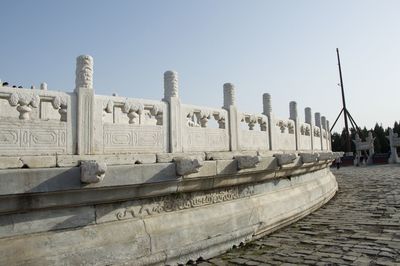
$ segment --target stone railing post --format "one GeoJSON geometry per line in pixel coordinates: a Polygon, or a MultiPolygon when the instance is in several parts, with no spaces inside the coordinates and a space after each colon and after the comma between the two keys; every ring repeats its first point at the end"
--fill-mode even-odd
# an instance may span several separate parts
{"type": "Polygon", "coordinates": [[[312,109],[310,107],[306,107],[305,110],[305,123],[306,123],[310,125],[310,132],[311,146],[311,150],[314,150],[314,139],[313,128],[314,126],[312,120],[312,109]]]}
{"type": "Polygon", "coordinates": [[[182,124],[181,105],[179,97],[178,73],[174,71],[166,71],[164,74],[164,97],[163,101],[167,102],[169,106],[169,146],[170,152],[182,152],[182,124]]]}
{"type": "Polygon", "coordinates": [[[93,78],[93,58],[88,55],[82,55],[76,58],[76,69],[75,92],[77,95],[77,120],[76,124],[77,132],[77,153],[81,155],[86,154],[93,154],[94,150],[94,121],[93,117],[94,109],[94,101],[93,78]]]}
{"type": "Polygon", "coordinates": [[[231,83],[225,83],[223,86],[223,91],[224,99],[223,108],[227,110],[228,112],[229,126],[230,146],[230,150],[235,152],[238,148],[238,130],[239,126],[238,119],[237,109],[235,101],[235,88],[233,84],[231,83]]]}
{"type": "Polygon", "coordinates": [[[326,118],[325,116],[321,116],[321,126],[323,130],[324,128],[325,132],[325,139],[323,134],[322,136],[322,140],[324,144],[324,146],[323,146],[326,151],[328,148],[328,136],[326,124],[326,118]]]}
{"type": "Polygon", "coordinates": [[[327,136],[328,144],[327,149],[330,150],[332,149],[331,144],[332,146],[331,139],[330,124],[328,120],[326,120],[327,136]]]}
{"type": "Polygon", "coordinates": [[[275,132],[273,129],[274,123],[274,117],[272,112],[271,95],[268,93],[264,93],[263,96],[263,114],[267,116],[268,118],[268,128],[269,140],[269,144],[270,150],[276,149],[275,132]]]}
{"type": "Polygon", "coordinates": [[[295,125],[295,134],[296,150],[299,150],[300,144],[300,131],[298,130],[299,126],[298,114],[297,109],[297,102],[293,101],[292,100],[289,104],[289,113],[290,115],[289,119],[293,120],[295,125]]]}
{"type": "Polygon", "coordinates": [[[323,137],[322,136],[321,119],[321,114],[318,112],[317,112],[314,114],[315,118],[315,127],[319,128],[320,132],[320,137],[319,135],[320,140],[319,141],[321,146],[321,150],[323,150],[323,145],[322,141],[323,137]]]}

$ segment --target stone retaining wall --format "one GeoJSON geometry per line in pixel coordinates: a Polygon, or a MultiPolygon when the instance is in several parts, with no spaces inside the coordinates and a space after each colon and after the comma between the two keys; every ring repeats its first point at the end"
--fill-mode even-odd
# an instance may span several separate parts
{"type": "Polygon", "coordinates": [[[44,83],[40,90],[0,87],[0,265],[48,265],[173,264],[214,256],[240,243],[256,238],[303,217],[329,200],[337,190],[336,181],[328,167],[341,153],[331,153],[329,123],[317,112],[313,123],[311,108],[305,108],[305,123],[298,119],[296,101],[289,104],[290,118],[279,118],[272,113],[270,94],[263,94],[263,114],[254,114],[238,111],[235,101],[235,86],[229,82],[223,85],[224,96],[223,107],[215,108],[182,104],[179,97],[178,77],[175,71],[164,72],[164,98],[160,101],[111,96],[95,95],[93,87],[93,57],[80,55],[77,59],[75,90],[71,93],[48,91],[44,83]]]}

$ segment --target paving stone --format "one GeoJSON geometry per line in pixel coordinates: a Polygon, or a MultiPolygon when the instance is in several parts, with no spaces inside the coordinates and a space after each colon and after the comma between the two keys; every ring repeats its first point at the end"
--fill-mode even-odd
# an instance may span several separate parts
{"type": "Polygon", "coordinates": [[[400,265],[400,230],[399,226],[400,214],[400,167],[396,165],[382,165],[378,166],[358,167],[345,167],[338,170],[334,169],[332,171],[337,178],[339,189],[338,193],[332,200],[315,212],[302,219],[296,223],[248,244],[244,247],[232,250],[225,254],[207,261],[215,265],[262,265],[256,263],[264,263],[273,265],[294,264],[323,265],[341,265],[345,264],[358,265],[400,265]],[[218,264],[214,262],[218,258],[218,264]]]}

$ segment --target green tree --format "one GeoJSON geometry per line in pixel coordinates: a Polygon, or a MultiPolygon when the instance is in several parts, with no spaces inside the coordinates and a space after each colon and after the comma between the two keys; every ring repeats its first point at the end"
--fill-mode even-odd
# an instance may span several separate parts
{"type": "Polygon", "coordinates": [[[342,151],[344,150],[342,146],[341,135],[339,133],[335,132],[334,132],[331,137],[332,141],[332,151],[342,151]]]}
{"type": "Polygon", "coordinates": [[[380,153],[387,153],[389,150],[389,144],[386,138],[387,132],[386,130],[386,133],[382,126],[377,123],[376,124],[373,131],[373,134],[375,138],[376,136],[375,143],[375,152],[380,153]]]}

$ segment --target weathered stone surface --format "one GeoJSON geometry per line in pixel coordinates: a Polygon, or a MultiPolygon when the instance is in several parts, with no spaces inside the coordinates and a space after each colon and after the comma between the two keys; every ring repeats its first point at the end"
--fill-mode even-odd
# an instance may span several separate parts
{"type": "Polygon", "coordinates": [[[234,155],[234,153],[232,152],[206,152],[206,159],[209,160],[226,160],[233,159],[234,155]]]}
{"type": "Polygon", "coordinates": [[[105,162],[108,165],[118,165],[141,164],[150,164],[156,162],[156,154],[117,154],[115,155],[63,155],[57,156],[57,166],[62,167],[70,167],[79,166],[81,161],[88,160],[93,160],[105,162]]]}
{"type": "Polygon", "coordinates": [[[284,153],[282,154],[278,153],[273,155],[277,160],[279,166],[287,165],[293,163],[297,157],[296,154],[292,153],[284,153]]]}
{"type": "Polygon", "coordinates": [[[258,156],[257,151],[240,151],[232,152],[226,151],[228,152],[206,152],[206,159],[209,160],[227,160],[232,159],[236,156],[258,156]]]}
{"type": "Polygon", "coordinates": [[[189,174],[182,176],[185,178],[194,178],[203,177],[201,178],[215,176],[216,174],[216,162],[214,161],[205,161],[203,162],[202,163],[202,167],[200,167],[198,172],[189,174]]]}
{"type": "Polygon", "coordinates": [[[331,152],[319,152],[321,153],[317,153],[319,154],[318,159],[320,161],[325,161],[334,159],[333,153],[331,152]]]}
{"type": "Polygon", "coordinates": [[[0,158],[0,169],[26,168],[47,168],[56,167],[56,157],[54,156],[31,156],[11,157],[7,157],[3,156],[1,157],[0,158]]]}
{"type": "Polygon", "coordinates": [[[159,163],[166,163],[173,162],[175,158],[182,157],[199,158],[197,159],[202,160],[204,161],[206,157],[204,152],[191,152],[185,153],[187,152],[183,153],[157,153],[156,155],[158,164],[159,163]]]}
{"type": "Polygon", "coordinates": [[[95,223],[95,212],[93,207],[89,206],[70,208],[51,210],[45,210],[4,215],[0,215],[0,238],[24,234],[28,234],[40,232],[51,231],[62,229],[80,227],[86,226],[95,223]]]}
{"type": "Polygon", "coordinates": [[[235,156],[235,158],[237,161],[237,168],[240,170],[244,169],[255,168],[256,166],[260,161],[260,157],[256,156],[248,156],[242,155],[240,156],[235,156]]]}
{"type": "Polygon", "coordinates": [[[231,160],[217,160],[216,163],[216,170],[218,175],[226,175],[237,174],[238,172],[237,161],[233,159],[229,159],[231,160]]]}
{"type": "Polygon", "coordinates": [[[22,156],[21,159],[22,163],[25,165],[29,168],[45,168],[56,167],[56,157],[54,156],[22,156]]]}
{"type": "Polygon", "coordinates": [[[185,157],[177,157],[173,159],[176,165],[176,171],[178,176],[182,176],[187,175],[194,173],[198,173],[201,166],[202,167],[204,163],[204,162],[199,159],[195,158],[185,157]]]}
{"type": "Polygon", "coordinates": [[[86,183],[96,183],[100,182],[104,179],[107,168],[106,164],[101,162],[97,162],[93,160],[89,160],[91,161],[82,161],[80,166],[81,170],[81,182],[86,183]]]}
{"type": "MultiPolygon", "coordinates": [[[[215,191],[197,192],[190,194],[173,194],[169,191],[157,199],[151,198],[152,194],[142,188],[138,188],[146,199],[130,201],[127,205],[118,205],[119,203],[98,206],[96,210],[96,225],[89,225],[69,230],[28,235],[24,236],[27,240],[22,242],[20,237],[0,241],[0,264],[6,264],[10,261],[17,263],[21,261],[38,264],[67,262],[71,263],[84,261],[120,264],[133,261],[148,264],[153,261],[159,264],[185,262],[196,259],[201,256],[205,258],[219,254],[235,244],[248,241],[253,235],[274,230],[279,227],[302,217],[320,206],[333,196],[337,188],[335,179],[326,168],[306,175],[280,181],[272,180],[257,184],[257,188],[252,184],[244,184],[242,188],[234,186],[219,188],[215,191]],[[17,260],[10,255],[12,250],[21,245],[31,252],[21,254],[17,260]],[[121,211],[122,215],[115,215],[114,210],[121,211]],[[101,247],[102,253],[97,249],[92,247],[101,247]],[[175,244],[171,247],[171,241],[175,244]]],[[[131,174],[136,168],[151,169],[151,165],[137,165],[133,166],[110,166],[107,172],[107,178],[101,183],[89,185],[95,187],[103,183],[113,184],[114,179],[136,178],[135,174],[131,174]],[[129,170],[126,174],[121,171],[124,167],[129,170]]],[[[100,194],[100,189],[78,194],[91,202],[95,201],[94,194],[100,194]]],[[[216,161],[206,161],[201,169],[209,167],[216,173],[216,161]]],[[[201,172],[190,175],[208,176],[201,172]]],[[[105,202],[113,200],[99,196],[105,202]]],[[[126,200],[136,194],[128,193],[126,200]]],[[[142,173],[145,178],[151,174],[142,173]]],[[[154,164],[154,168],[161,164],[154,164]]],[[[238,180],[242,178],[230,178],[238,180]]]]}
{"type": "MultiPolygon", "coordinates": [[[[76,167],[68,168],[51,168],[29,169],[8,169],[0,171],[0,179],[8,186],[0,186],[0,195],[15,195],[23,193],[34,193],[57,192],[73,190],[80,190],[84,188],[93,188],[91,187],[102,188],[116,186],[124,186],[176,181],[176,174],[175,165],[171,163],[159,163],[155,164],[143,164],[112,166],[107,166],[107,177],[100,183],[82,185],[80,179],[80,168],[76,167]]],[[[60,198],[61,202],[64,199],[60,198]]]]}
{"type": "Polygon", "coordinates": [[[240,169],[238,167],[238,163],[236,159],[234,160],[218,160],[216,161],[217,171],[217,175],[232,175],[248,173],[262,171],[272,171],[277,170],[278,166],[277,165],[277,159],[273,157],[259,157],[259,161],[254,168],[240,169]]]}
{"type": "MultiPolygon", "coordinates": [[[[19,237],[10,239],[8,238],[0,240],[0,265],[10,265],[10,262],[15,265],[65,265],[67,262],[71,265],[89,264],[96,265],[108,265],[132,262],[129,258],[134,254],[140,254],[144,257],[150,256],[150,244],[151,240],[142,221],[134,220],[127,222],[111,223],[93,226],[88,226],[84,227],[79,230],[61,230],[38,234],[33,234],[31,238],[19,237]],[[16,254],[20,247],[24,247],[24,252],[16,254]]],[[[164,261],[165,257],[157,263],[164,261]]]]}
{"type": "Polygon", "coordinates": [[[23,165],[22,160],[21,162],[20,157],[9,157],[3,156],[1,157],[0,158],[0,169],[6,169],[11,168],[9,169],[16,168],[21,168],[23,165]]]}
{"type": "Polygon", "coordinates": [[[260,150],[262,151],[257,151],[258,156],[263,157],[273,157],[274,154],[276,154],[276,151],[266,151],[260,150]]]}
{"type": "Polygon", "coordinates": [[[317,162],[318,158],[318,153],[299,153],[299,157],[300,156],[303,163],[312,163],[317,162]]]}

